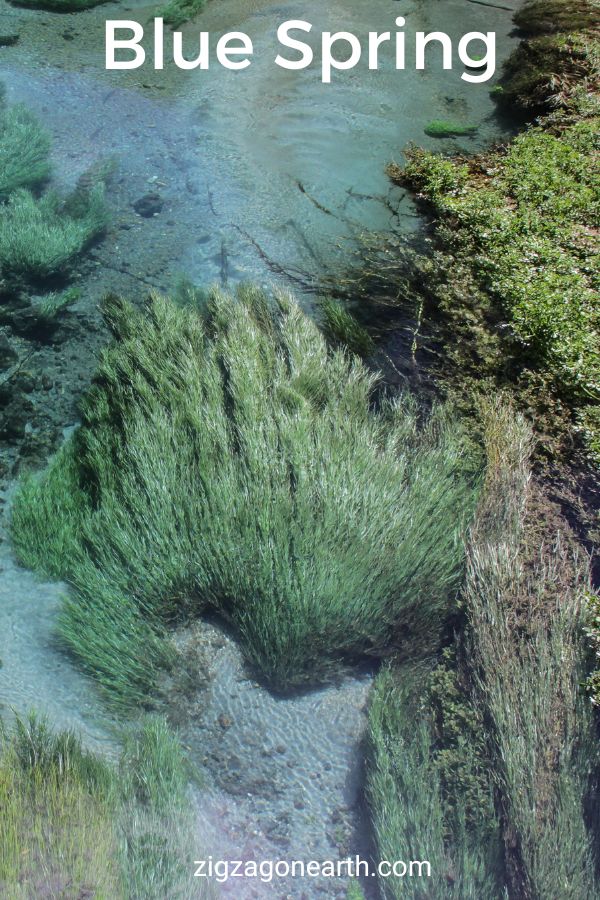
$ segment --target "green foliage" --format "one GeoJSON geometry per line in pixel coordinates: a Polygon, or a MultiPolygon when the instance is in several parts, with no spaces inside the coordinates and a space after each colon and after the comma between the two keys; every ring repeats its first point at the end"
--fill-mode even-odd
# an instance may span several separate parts
{"type": "Polygon", "coordinates": [[[364,894],[362,890],[358,881],[354,879],[350,883],[347,890],[346,895],[346,900],[364,900],[364,894]]]}
{"type": "Polygon", "coordinates": [[[290,298],[281,295],[275,308],[259,290],[247,287],[235,298],[215,291],[202,318],[155,295],[144,315],[116,298],[108,300],[105,314],[117,340],[102,358],[95,384],[82,407],[82,428],[40,481],[27,481],[15,503],[12,524],[15,547],[24,563],[69,580],[74,589],[65,607],[60,630],[68,644],[119,702],[138,702],[152,683],[166,647],[160,629],[171,619],[212,607],[232,621],[247,657],[271,683],[280,687],[326,678],[359,654],[382,650],[399,623],[413,648],[434,642],[462,566],[461,535],[475,492],[464,472],[460,435],[442,408],[420,427],[415,403],[408,398],[371,405],[375,378],[356,357],[328,348],[321,333],[290,298]]]}
{"type": "Polygon", "coordinates": [[[584,805],[590,768],[598,756],[594,749],[589,711],[581,696],[581,590],[587,575],[558,538],[555,546],[529,554],[524,543],[524,520],[529,474],[527,425],[511,409],[492,404],[487,411],[486,436],[489,462],[485,488],[470,539],[465,595],[469,626],[469,650],[480,700],[489,728],[495,769],[509,836],[519,858],[518,893],[525,897],[579,898],[597,896],[590,840],[584,821],[584,805]]]}
{"type": "Polygon", "coordinates": [[[598,113],[597,96],[600,75],[599,44],[599,12],[597,0],[533,0],[525,3],[515,14],[514,21],[526,34],[529,39],[520,44],[505,64],[501,82],[502,92],[496,95],[500,103],[511,110],[528,114],[560,108],[585,113],[590,107],[590,96],[596,94],[595,106],[598,113]]]}
{"type": "Polygon", "coordinates": [[[424,131],[428,136],[440,138],[447,138],[457,136],[465,136],[474,134],[478,131],[478,126],[472,125],[462,125],[458,123],[442,120],[433,120],[425,126],[424,131]]]}
{"type": "Polygon", "coordinates": [[[24,900],[33,897],[49,896],[79,897],[93,892],[94,896],[122,900],[126,897],[120,863],[119,839],[110,792],[114,780],[109,767],[82,749],[78,740],[71,733],[53,734],[43,720],[32,715],[26,720],[17,719],[13,733],[4,732],[0,752],[0,883],[3,896],[24,900]]]}
{"type": "Polygon", "coordinates": [[[187,786],[185,762],[179,742],[164,720],[158,716],[147,716],[139,730],[130,732],[125,739],[122,760],[123,777],[127,793],[138,801],[158,812],[184,806],[187,786]]]}
{"type": "Polygon", "coordinates": [[[44,296],[35,306],[36,313],[41,324],[48,326],[55,324],[61,313],[80,298],[82,292],[77,288],[70,288],[61,292],[52,292],[44,296]]]}
{"type": "Polygon", "coordinates": [[[27,8],[45,10],[50,12],[63,13],[68,13],[79,12],[96,6],[108,1],[106,0],[8,0],[12,5],[27,8]]]}
{"type": "Polygon", "coordinates": [[[178,28],[186,22],[192,19],[203,10],[207,0],[170,0],[167,4],[161,8],[158,14],[163,18],[165,23],[174,29],[178,28]]]}
{"type": "Polygon", "coordinates": [[[0,883],[3,895],[20,900],[41,896],[80,897],[91,895],[108,900],[185,900],[207,896],[207,890],[193,883],[189,863],[198,848],[191,845],[193,832],[192,810],[187,798],[184,760],[180,744],[163,720],[154,716],[140,722],[138,729],[127,734],[118,769],[83,748],[78,738],[70,732],[53,732],[45,721],[32,713],[25,721],[17,717],[12,731],[3,730],[0,751],[0,883]]]}
{"type": "MultiPolygon", "coordinates": [[[[600,596],[596,594],[590,594],[587,599],[586,622],[585,632],[587,636],[596,661],[600,659],[600,596]]],[[[593,702],[596,706],[600,706],[600,664],[596,663],[596,669],[591,674],[588,679],[588,688],[593,702]]]]}
{"type": "Polygon", "coordinates": [[[186,763],[179,740],[160,716],[147,716],[137,728],[126,733],[120,764],[120,785],[122,804],[119,820],[122,837],[122,864],[126,874],[128,900],[163,900],[167,897],[183,900],[207,896],[206,888],[197,886],[191,876],[190,863],[199,850],[195,844],[193,813],[187,797],[186,763]]]}
{"type": "Polygon", "coordinates": [[[548,369],[558,388],[582,405],[600,398],[600,331],[598,313],[597,223],[600,206],[600,170],[598,166],[598,120],[591,118],[565,127],[557,136],[541,128],[533,128],[516,138],[505,153],[494,153],[486,160],[487,178],[482,179],[478,171],[470,175],[463,164],[456,164],[454,179],[449,169],[453,163],[424,152],[411,153],[404,176],[432,202],[446,225],[445,240],[469,267],[479,284],[499,301],[511,324],[515,338],[524,346],[530,361],[548,369]]]}
{"type": "Polygon", "coordinates": [[[432,672],[428,689],[428,706],[431,711],[435,748],[433,756],[440,783],[446,822],[451,833],[464,825],[468,832],[488,833],[491,845],[493,833],[498,833],[491,787],[491,769],[486,740],[486,731],[482,711],[461,679],[455,650],[447,647],[432,672]]]}
{"type": "Polygon", "coordinates": [[[20,188],[32,187],[44,181],[49,175],[50,167],[48,158],[50,145],[49,136],[41,127],[34,116],[26,108],[16,105],[7,110],[0,106],[0,200],[5,200],[11,193],[20,188]]]}
{"type": "Polygon", "coordinates": [[[585,0],[528,0],[515,13],[513,20],[518,27],[529,35],[534,35],[561,32],[573,32],[598,27],[598,7],[596,3],[585,0]]]}
{"type": "Polygon", "coordinates": [[[430,721],[426,706],[420,698],[426,682],[426,673],[404,667],[396,671],[385,669],[378,677],[372,690],[369,717],[369,753],[367,769],[367,795],[370,805],[378,859],[430,861],[431,877],[390,877],[379,880],[385,898],[414,898],[418,900],[445,900],[449,898],[483,900],[500,897],[497,866],[498,836],[492,808],[491,819],[477,829],[467,822],[464,806],[455,807],[448,821],[434,752],[430,721]]]}
{"type": "Polygon", "coordinates": [[[352,353],[365,358],[374,352],[374,343],[367,330],[361,326],[342,304],[331,298],[323,298],[319,303],[319,308],[323,318],[323,329],[326,336],[332,343],[336,341],[345,345],[352,353]]]}
{"type": "Polygon", "coordinates": [[[0,208],[0,268],[4,276],[37,279],[65,272],[90,241],[104,229],[107,219],[102,186],[98,186],[90,192],[88,205],[83,216],[73,217],[66,214],[57,195],[50,192],[38,199],[26,190],[15,191],[4,206],[0,208]]]}

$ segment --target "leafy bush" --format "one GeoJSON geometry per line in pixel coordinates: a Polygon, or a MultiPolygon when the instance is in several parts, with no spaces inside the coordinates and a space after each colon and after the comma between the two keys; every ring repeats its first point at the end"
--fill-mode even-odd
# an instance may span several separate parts
{"type": "Polygon", "coordinates": [[[73,217],[66,214],[57,195],[51,192],[38,199],[23,189],[13,193],[6,204],[0,208],[0,269],[5,276],[40,279],[65,271],[90,241],[104,229],[107,217],[102,186],[98,185],[90,192],[88,207],[81,217],[73,217]]]}
{"type": "Polygon", "coordinates": [[[279,687],[326,678],[357,655],[382,651],[399,623],[413,646],[429,642],[442,622],[462,565],[461,534],[475,491],[464,473],[460,437],[445,411],[439,408],[421,428],[417,408],[409,398],[372,405],[375,376],[345,350],[329,350],[321,333],[289,297],[279,296],[276,309],[257,289],[244,288],[236,299],[216,291],[210,298],[204,318],[155,295],[145,316],[114,297],[106,303],[106,316],[117,341],[103,356],[97,377],[83,407],[83,425],[40,482],[27,481],[13,509],[13,537],[19,557],[29,565],[69,579],[75,589],[65,608],[60,630],[71,648],[121,702],[140,699],[160,657],[161,625],[175,617],[213,607],[233,622],[247,657],[270,682],[279,687]]]}
{"type": "Polygon", "coordinates": [[[35,186],[47,178],[50,168],[48,159],[50,144],[49,136],[41,127],[35,118],[26,108],[16,105],[7,110],[0,106],[0,200],[4,200],[14,191],[20,188],[35,186]]]}

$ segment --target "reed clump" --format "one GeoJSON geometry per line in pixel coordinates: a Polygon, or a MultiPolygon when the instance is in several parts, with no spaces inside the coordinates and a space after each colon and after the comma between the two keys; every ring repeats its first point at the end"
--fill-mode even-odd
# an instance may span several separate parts
{"type": "Polygon", "coordinates": [[[187,770],[180,743],[162,717],[148,716],[126,734],[118,766],[107,762],[84,748],[75,733],[52,731],[44,719],[32,713],[27,718],[16,717],[13,727],[2,731],[0,746],[0,893],[17,900],[35,897],[100,897],[112,900],[164,900],[165,896],[186,900],[209,896],[207,888],[194,884],[189,862],[197,848],[192,846],[192,815],[187,792],[187,770]]]}
{"type": "Polygon", "coordinates": [[[245,286],[236,297],[213,291],[202,314],[154,295],[144,314],[114,296],[105,303],[105,314],[116,341],[104,354],[93,386],[83,406],[81,428],[41,479],[26,481],[13,509],[13,541],[23,563],[70,581],[74,589],[63,611],[61,630],[64,640],[118,703],[139,702],[169,655],[164,629],[173,620],[212,608],[232,622],[247,658],[270,684],[280,688],[328,678],[360,654],[379,654],[402,628],[404,641],[414,649],[430,642],[442,623],[462,568],[461,537],[476,493],[456,425],[441,407],[423,422],[412,399],[375,399],[376,376],[345,349],[330,349],[320,331],[289,296],[280,295],[273,305],[260,290],[245,286]]]}

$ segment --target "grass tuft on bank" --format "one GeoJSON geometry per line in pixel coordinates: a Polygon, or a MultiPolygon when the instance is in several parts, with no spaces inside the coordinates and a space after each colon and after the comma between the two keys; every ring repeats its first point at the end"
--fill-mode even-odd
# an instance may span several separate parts
{"type": "Polygon", "coordinates": [[[15,503],[12,522],[13,541],[20,559],[31,567],[68,580],[74,587],[62,613],[61,636],[117,703],[139,703],[170,656],[164,630],[173,621],[213,608],[232,622],[247,658],[269,683],[279,688],[328,678],[359,655],[381,653],[399,627],[411,651],[435,641],[462,567],[461,537],[476,492],[457,426],[441,407],[423,421],[412,398],[375,398],[376,376],[344,348],[330,349],[317,327],[288,296],[280,295],[275,304],[254,287],[243,287],[236,297],[213,291],[202,315],[154,295],[143,314],[114,296],[107,301],[104,314],[116,340],[103,355],[97,376],[83,406],[81,428],[41,478],[26,481],[15,503]]]}

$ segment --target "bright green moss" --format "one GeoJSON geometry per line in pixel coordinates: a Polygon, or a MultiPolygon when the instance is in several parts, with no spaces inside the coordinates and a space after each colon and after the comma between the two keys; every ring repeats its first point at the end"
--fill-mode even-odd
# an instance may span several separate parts
{"type": "Polygon", "coordinates": [[[375,377],[346,350],[330,350],[316,326],[285,296],[273,308],[262,292],[247,287],[235,298],[215,292],[203,316],[154,296],[145,315],[112,298],[105,313],[117,340],[104,355],[74,439],[39,482],[27,481],[13,511],[13,536],[19,556],[31,566],[68,578],[74,587],[62,619],[62,637],[118,702],[136,702],[151,686],[165,646],[162,627],[175,618],[212,607],[232,621],[246,655],[265,678],[278,687],[323,679],[360,654],[382,650],[399,624],[413,650],[436,637],[462,565],[461,529],[472,505],[473,490],[465,473],[459,433],[440,409],[421,427],[417,408],[410,399],[371,405],[375,377]]]}

